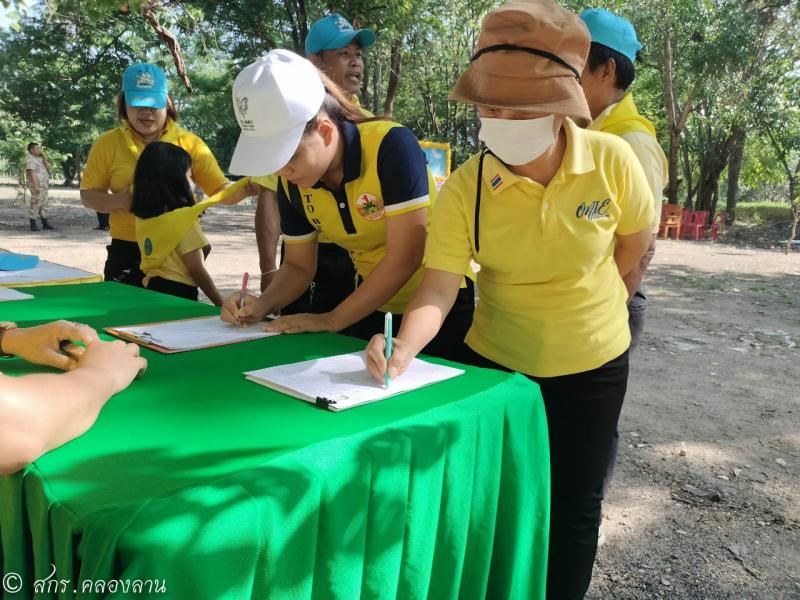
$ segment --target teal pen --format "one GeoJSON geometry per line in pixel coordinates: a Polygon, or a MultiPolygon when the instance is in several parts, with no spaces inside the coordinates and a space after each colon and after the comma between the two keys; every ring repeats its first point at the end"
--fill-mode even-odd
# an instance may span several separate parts
{"type": "Polygon", "coordinates": [[[385,344],[385,356],[387,367],[386,365],[385,378],[385,387],[388,388],[390,382],[389,367],[389,363],[392,352],[392,315],[390,311],[385,314],[384,328],[385,344]]]}

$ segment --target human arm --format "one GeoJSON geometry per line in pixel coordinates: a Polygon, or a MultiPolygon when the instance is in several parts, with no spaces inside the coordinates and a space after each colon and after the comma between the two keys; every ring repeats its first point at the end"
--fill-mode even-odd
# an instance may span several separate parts
{"type": "Polygon", "coordinates": [[[39,187],[38,180],[35,173],[32,169],[26,169],[26,175],[30,190],[33,194],[37,194],[39,191],[39,187]]]}
{"type": "MultiPolygon", "coordinates": [[[[99,412],[109,397],[125,388],[146,365],[146,361],[138,355],[138,346],[120,341],[105,342],[95,339],[87,344],[86,351],[72,370],[61,374],[37,374],[14,377],[0,375],[0,475],[15,472],[45,453],[84,433],[95,421],[99,412]]],[[[4,338],[3,349],[10,352],[16,349],[16,344],[24,344],[25,330],[20,330],[23,334],[11,337],[16,340],[7,348],[4,338]]]]}
{"type": "MultiPolygon", "coordinates": [[[[454,303],[464,275],[435,269],[427,268],[423,280],[409,304],[403,316],[402,324],[397,336],[392,341],[392,353],[389,363],[389,376],[393,378],[403,374],[412,360],[437,334],[454,303]]],[[[385,341],[383,334],[376,334],[369,342],[366,353],[368,371],[378,381],[383,383],[387,365],[384,353],[385,341]]]]}
{"type": "Polygon", "coordinates": [[[427,209],[420,209],[409,213],[387,218],[386,235],[386,254],[357,288],[331,312],[320,314],[301,314],[285,316],[275,320],[268,325],[270,331],[286,333],[298,333],[306,331],[339,331],[359,321],[381,307],[394,296],[420,267],[424,255],[427,215],[427,209]]]}
{"type": "Polygon", "coordinates": [[[651,234],[650,244],[644,254],[639,261],[629,273],[623,276],[623,280],[627,290],[629,299],[632,297],[640,286],[649,265],[654,255],[656,242],[656,238],[655,234],[651,234]]]}
{"type": "Polygon", "coordinates": [[[316,270],[317,248],[316,237],[305,243],[286,244],[284,261],[267,288],[259,297],[248,295],[246,305],[240,308],[241,293],[237,292],[225,299],[221,313],[222,320],[233,323],[252,323],[260,321],[267,315],[279,310],[296,299],[306,290],[313,279],[316,270]]]}
{"type": "Polygon", "coordinates": [[[0,340],[0,353],[15,355],[29,362],[53,367],[68,371],[78,364],[60,352],[59,347],[60,342],[66,340],[78,341],[87,344],[96,341],[98,337],[94,329],[82,324],[60,320],[38,326],[27,328],[16,328],[6,330],[0,340]]]}
{"type": "Polygon", "coordinates": [[[273,190],[262,187],[259,193],[255,213],[255,228],[259,257],[259,264],[261,272],[260,286],[262,292],[267,288],[276,274],[277,248],[281,232],[280,223],[280,216],[277,203],[277,193],[273,190]]]}
{"type": "Polygon", "coordinates": [[[129,211],[132,201],[132,192],[130,186],[116,193],[110,193],[104,190],[92,189],[80,189],[80,198],[82,203],[85,207],[100,213],[112,213],[118,211],[129,211]]]}
{"type": "Polygon", "coordinates": [[[117,130],[101,135],[90,150],[80,182],[80,194],[81,202],[85,207],[100,213],[112,213],[118,211],[129,211],[132,200],[132,189],[128,185],[114,193],[110,192],[111,186],[111,175],[115,162],[115,142],[117,130]]]}
{"type": "Polygon", "coordinates": [[[420,267],[423,259],[432,180],[428,174],[425,156],[413,134],[406,127],[394,127],[383,137],[375,157],[380,184],[386,225],[385,254],[354,292],[331,312],[319,315],[302,314],[283,317],[269,324],[270,330],[291,333],[306,331],[338,331],[355,323],[381,307],[401,289],[420,267]]]}
{"type": "Polygon", "coordinates": [[[221,306],[223,301],[222,297],[213,280],[204,265],[202,249],[196,249],[180,255],[183,261],[191,278],[192,278],[215,306],[221,306]]]}
{"type": "Polygon", "coordinates": [[[653,224],[656,204],[653,199],[653,192],[640,160],[627,144],[622,155],[620,175],[615,178],[617,185],[617,202],[621,210],[620,218],[615,234],[614,258],[621,277],[625,280],[629,299],[641,283],[647,265],[654,249],[653,224]]]}
{"type": "Polygon", "coordinates": [[[627,235],[616,235],[615,240],[614,257],[620,276],[624,278],[636,269],[638,270],[640,262],[650,246],[653,237],[649,227],[638,232],[627,235]]]}

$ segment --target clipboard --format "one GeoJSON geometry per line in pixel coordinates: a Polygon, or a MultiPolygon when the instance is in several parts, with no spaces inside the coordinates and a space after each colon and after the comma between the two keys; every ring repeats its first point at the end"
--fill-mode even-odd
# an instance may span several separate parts
{"type": "Polygon", "coordinates": [[[163,354],[170,354],[210,348],[271,337],[279,334],[261,330],[264,323],[256,323],[244,328],[222,321],[218,315],[140,324],[128,326],[107,327],[103,330],[111,335],[163,354]],[[196,335],[196,340],[191,338],[196,335]]]}
{"type": "Polygon", "coordinates": [[[102,281],[102,276],[77,268],[41,260],[34,268],[17,271],[7,271],[0,274],[0,287],[23,288],[50,285],[57,285],[93,283],[102,281]]]}

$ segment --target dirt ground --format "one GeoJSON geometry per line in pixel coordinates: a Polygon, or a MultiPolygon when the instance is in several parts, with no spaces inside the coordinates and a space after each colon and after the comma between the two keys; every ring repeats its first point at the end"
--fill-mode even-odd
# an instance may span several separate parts
{"type": "MultiPolygon", "coordinates": [[[[660,242],[648,278],[650,302],[643,344],[632,356],[629,389],[620,423],[620,451],[614,481],[604,506],[606,542],[599,550],[589,599],[800,599],[800,324],[800,255],[718,243],[660,242]]],[[[0,246],[101,273],[108,235],[94,230],[95,216],[80,205],[75,190],[53,190],[52,221],[59,231],[33,234],[27,229],[27,217],[12,186],[0,186],[0,246]]],[[[235,290],[243,271],[259,272],[253,230],[254,205],[248,201],[236,207],[213,209],[202,222],[214,249],[208,260],[208,269],[222,290],[235,290]]]]}

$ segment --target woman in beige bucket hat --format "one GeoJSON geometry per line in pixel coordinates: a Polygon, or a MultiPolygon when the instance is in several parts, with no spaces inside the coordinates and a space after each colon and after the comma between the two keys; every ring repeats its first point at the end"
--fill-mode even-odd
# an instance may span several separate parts
{"type": "MultiPolygon", "coordinates": [[[[590,583],[600,521],[603,479],[611,454],[611,444],[627,386],[629,333],[623,277],[637,263],[648,247],[653,211],[650,188],[634,154],[623,141],[609,135],[580,129],[592,120],[579,80],[591,45],[588,31],[579,17],[550,0],[519,0],[502,6],[486,15],[472,62],[454,87],[450,98],[478,106],[481,123],[480,137],[488,147],[467,161],[447,180],[433,214],[427,246],[427,268],[424,280],[409,305],[388,366],[390,377],[400,376],[417,353],[437,331],[455,297],[465,265],[474,260],[482,266],[478,276],[479,301],[466,342],[474,352],[474,364],[523,373],[539,385],[549,427],[551,488],[549,548],[546,597],[559,600],[582,598],[590,583]]],[[[383,336],[378,335],[368,344],[368,367],[379,381],[387,370],[383,336]]],[[[531,535],[533,570],[544,567],[545,542],[531,535]]],[[[544,597],[545,589],[531,590],[530,597],[544,597]]]]}

